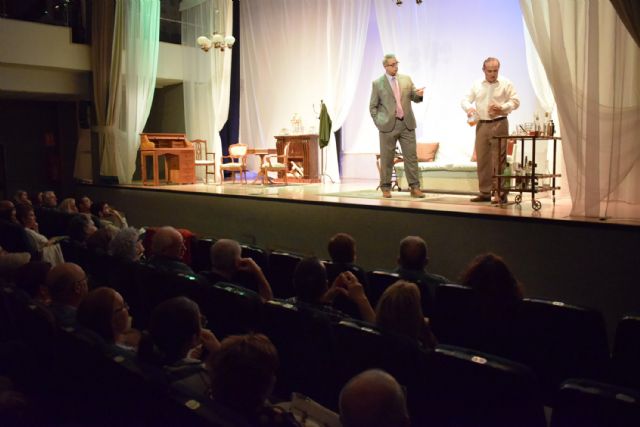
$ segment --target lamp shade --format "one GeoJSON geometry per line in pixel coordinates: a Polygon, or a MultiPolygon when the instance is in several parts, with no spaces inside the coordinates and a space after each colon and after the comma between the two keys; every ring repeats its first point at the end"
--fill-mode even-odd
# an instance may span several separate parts
{"type": "Polygon", "coordinates": [[[231,48],[235,43],[236,40],[235,37],[231,36],[226,36],[224,39],[224,41],[227,47],[231,48]]]}
{"type": "Polygon", "coordinates": [[[207,50],[211,47],[212,43],[210,39],[208,37],[204,36],[199,36],[196,41],[199,47],[204,49],[207,50]]]}

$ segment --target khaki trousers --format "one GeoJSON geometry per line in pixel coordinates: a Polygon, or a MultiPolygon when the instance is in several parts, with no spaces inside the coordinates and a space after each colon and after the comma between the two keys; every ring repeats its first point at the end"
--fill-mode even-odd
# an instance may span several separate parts
{"type": "Polygon", "coordinates": [[[476,130],[475,148],[477,160],[477,170],[480,193],[484,195],[490,195],[493,189],[497,189],[497,180],[492,177],[500,172],[500,168],[504,166],[506,159],[506,144],[502,144],[500,151],[499,164],[498,161],[498,141],[492,138],[498,135],[508,135],[509,125],[507,119],[497,121],[488,123],[478,123],[476,130]]]}

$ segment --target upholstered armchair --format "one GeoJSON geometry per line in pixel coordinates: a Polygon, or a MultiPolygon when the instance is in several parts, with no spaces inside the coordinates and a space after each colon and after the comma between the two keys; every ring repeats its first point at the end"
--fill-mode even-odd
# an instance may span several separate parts
{"type": "Polygon", "coordinates": [[[235,183],[235,178],[236,174],[240,173],[241,182],[247,183],[246,175],[247,167],[246,163],[247,155],[247,144],[238,143],[236,144],[231,144],[228,151],[229,155],[225,156],[221,156],[220,172],[221,174],[221,182],[224,182],[224,172],[227,171],[231,172],[233,183],[235,183]],[[227,163],[224,159],[228,159],[227,163]]]}

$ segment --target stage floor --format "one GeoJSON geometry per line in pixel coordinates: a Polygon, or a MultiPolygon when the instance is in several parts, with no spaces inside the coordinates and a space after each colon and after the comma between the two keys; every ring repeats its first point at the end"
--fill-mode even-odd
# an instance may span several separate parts
{"type": "Polygon", "coordinates": [[[424,188],[426,199],[415,199],[410,197],[408,191],[393,191],[391,200],[382,198],[380,190],[376,191],[377,181],[369,180],[357,180],[344,181],[338,184],[328,182],[322,183],[298,183],[263,185],[259,182],[254,184],[250,178],[248,184],[234,183],[226,180],[224,184],[218,183],[212,184],[161,185],[157,186],[136,184],[123,186],[141,189],[217,195],[244,196],[252,198],[283,199],[304,202],[334,203],[344,205],[353,205],[441,212],[454,212],[472,215],[490,215],[507,217],[536,218],[550,220],[605,223],[612,224],[640,225],[640,221],[615,220],[609,219],[605,221],[594,218],[570,216],[571,202],[570,197],[557,195],[554,203],[551,193],[536,194],[536,199],[541,202],[541,209],[536,211],[532,206],[531,194],[523,193],[521,204],[513,203],[517,193],[510,193],[509,204],[501,206],[493,205],[489,203],[476,203],[470,202],[471,195],[457,194],[433,193],[424,188]]]}

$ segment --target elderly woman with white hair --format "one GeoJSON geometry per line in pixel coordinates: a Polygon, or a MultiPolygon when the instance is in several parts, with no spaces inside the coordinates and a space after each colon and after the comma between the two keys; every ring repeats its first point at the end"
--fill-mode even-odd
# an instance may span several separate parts
{"type": "Polygon", "coordinates": [[[144,247],[140,238],[141,234],[140,231],[132,227],[128,227],[119,231],[111,241],[109,244],[109,254],[120,259],[136,262],[141,260],[144,254],[144,247]]]}

